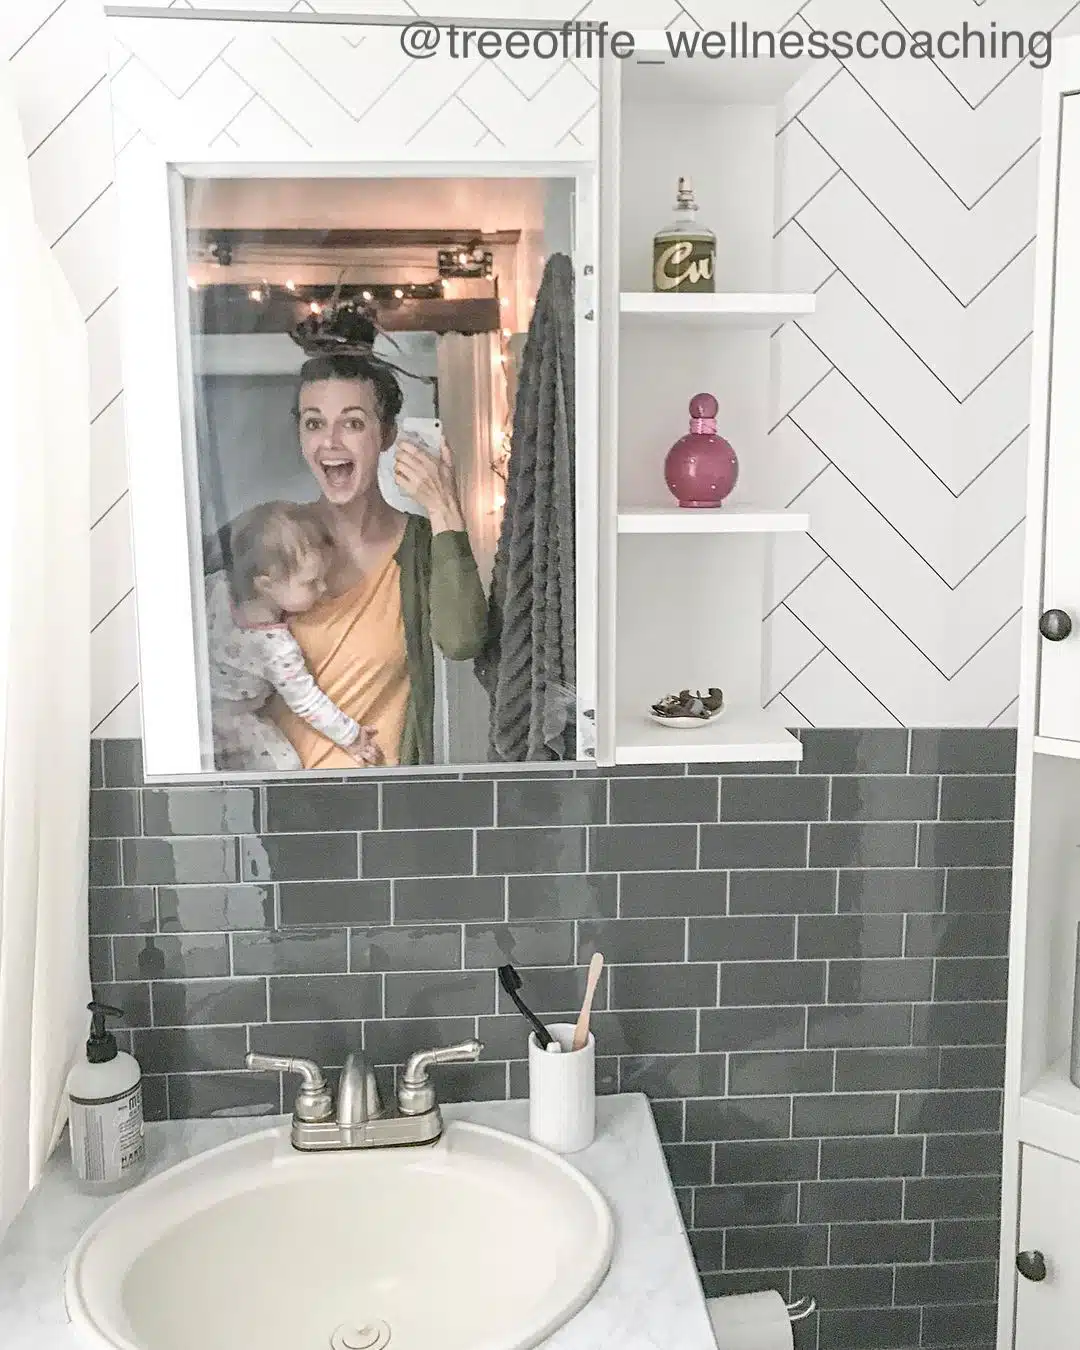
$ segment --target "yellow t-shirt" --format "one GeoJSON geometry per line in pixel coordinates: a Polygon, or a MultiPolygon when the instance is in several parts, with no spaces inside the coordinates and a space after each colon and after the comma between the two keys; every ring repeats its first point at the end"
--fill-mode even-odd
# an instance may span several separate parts
{"type": "MultiPolygon", "coordinates": [[[[400,567],[392,554],[380,570],[337,597],[326,598],[305,614],[294,616],[289,625],[316,683],[329,698],[361,725],[374,728],[387,766],[397,765],[410,690],[406,645],[401,604],[400,567]]],[[[304,768],[319,769],[356,768],[355,761],[275,697],[268,711],[296,749],[304,768]]]]}

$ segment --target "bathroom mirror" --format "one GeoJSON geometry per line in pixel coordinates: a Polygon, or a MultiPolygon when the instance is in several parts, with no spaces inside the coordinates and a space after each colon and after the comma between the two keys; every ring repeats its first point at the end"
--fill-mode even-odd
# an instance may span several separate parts
{"type": "MultiPolygon", "coordinates": [[[[264,152],[219,138],[210,152],[130,135],[130,109],[115,110],[121,274],[122,349],[146,774],[152,778],[401,771],[574,761],[587,757],[592,727],[593,553],[591,515],[595,469],[594,166],[588,159],[360,160],[318,146],[279,159],[269,131],[264,152]]],[[[314,37],[340,43],[341,26],[314,37]]]]}

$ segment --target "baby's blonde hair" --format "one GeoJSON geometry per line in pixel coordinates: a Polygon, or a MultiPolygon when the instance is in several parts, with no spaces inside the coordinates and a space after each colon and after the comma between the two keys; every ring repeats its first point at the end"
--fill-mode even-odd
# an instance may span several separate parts
{"type": "Polygon", "coordinates": [[[238,605],[258,598],[257,579],[281,580],[287,578],[298,566],[306,552],[327,554],[333,549],[334,541],[329,528],[314,506],[277,501],[261,504],[244,513],[230,525],[226,569],[233,600],[238,605]]]}

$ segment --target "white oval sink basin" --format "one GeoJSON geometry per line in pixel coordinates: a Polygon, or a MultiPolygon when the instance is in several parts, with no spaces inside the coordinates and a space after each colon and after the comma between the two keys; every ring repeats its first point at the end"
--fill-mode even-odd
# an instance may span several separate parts
{"type": "Polygon", "coordinates": [[[154,1177],[115,1203],[83,1236],[69,1261],[64,1292],[71,1321],[91,1345],[117,1350],[428,1350],[527,1350],[552,1334],[591,1298],[610,1265],[615,1230],[608,1205],[593,1185],[564,1160],[534,1144],[483,1126],[454,1120],[435,1145],[304,1154],[291,1148],[286,1127],[274,1127],[205,1152],[154,1177]]]}

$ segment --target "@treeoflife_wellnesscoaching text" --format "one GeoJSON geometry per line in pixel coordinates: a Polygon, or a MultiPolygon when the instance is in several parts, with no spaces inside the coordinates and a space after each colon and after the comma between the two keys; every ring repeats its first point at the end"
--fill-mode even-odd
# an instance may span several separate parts
{"type": "MultiPolygon", "coordinates": [[[[1052,61],[1053,39],[1051,30],[1024,31],[1002,28],[993,20],[984,28],[964,23],[960,29],[835,31],[788,29],[781,33],[751,28],[747,21],[733,21],[726,30],[664,30],[667,52],[672,58],[747,59],[778,56],[789,59],[925,59],[949,61],[959,59],[1026,60],[1036,69],[1045,69],[1052,61]]],[[[401,27],[400,49],[412,58],[427,59],[442,51],[454,59],[540,58],[551,59],[633,58],[637,52],[634,32],[611,29],[607,22],[568,21],[559,26],[540,26],[533,28],[471,28],[419,19],[401,27]]],[[[653,50],[641,61],[661,59],[653,50]]]]}

